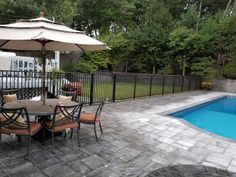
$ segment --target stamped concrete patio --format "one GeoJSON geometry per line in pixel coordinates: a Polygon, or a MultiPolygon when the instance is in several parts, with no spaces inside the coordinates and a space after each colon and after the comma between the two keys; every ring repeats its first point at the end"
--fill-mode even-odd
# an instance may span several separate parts
{"type": "MultiPolygon", "coordinates": [[[[23,156],[26,150],[25,144],[17,145],[16,141],[10,136],[3,136],[3,140],[0,147],[0,176],[15,176],[19,177],[24,176],[41,177],[45,176],[62,177],[66,176],[70,177],[81,176],[99,176],[103,177],[110,176],[145,176],[160,168],[167,166],[178,165],[200,165],[209,166],[231,171],[236,173],[236,143],[218,136],[209,134],[193,128],[176,119],[163,115],[172,110],[174,110],[224,95],[226,93],[208,92],[199,92],[186,93],[126,101],[106,104],[103,111],[103,122],[104,135],[99,134],[99,142],[96,143],[93,132],[93,127],[86,125],[82,125],[81,130],[81,148],[78,147],[75,137],[71,140],[61,137],[57,137],[55,142],[56,146],[55,154],[51,154],[51,143],[49,139],[44,146],[36,141],[32,141],[31,153],[28,161],[24,160],[23,156]]],[[[187,167],[183,172],[183,176],[189,174],[187,167]]],[[[212,176],[218,171],[211,170],[212,176]]],[[[93,109],[90,106],[85,109],[93,109]]]]}

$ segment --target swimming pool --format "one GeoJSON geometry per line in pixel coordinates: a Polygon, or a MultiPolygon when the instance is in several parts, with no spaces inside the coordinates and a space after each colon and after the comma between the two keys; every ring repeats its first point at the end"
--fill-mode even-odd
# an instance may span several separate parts
{"type": "Polygon", "coordinates": [[[190,108],[169,114],[171,116],[183,119],[186,121],[199,128],[221,136],[235,140],[236,140],[236,97],[226,96],[215,100],[190,108]]]}

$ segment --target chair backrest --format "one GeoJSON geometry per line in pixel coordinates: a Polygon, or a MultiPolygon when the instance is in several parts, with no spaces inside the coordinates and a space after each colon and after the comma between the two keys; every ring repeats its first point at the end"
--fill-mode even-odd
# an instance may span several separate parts
{"type": "Polygon", "coordinates": [[[5,105],[4,104],[3,96],[6,95],[16,94],[17,98],[21,97],[20,96],[20,91],[22,90],[18,89],[13,89],[11,90],[0,90],[0,94],[1,106],[5,105]]]}
{"type": "Polygon", "coordinates": [[[100,115],[101,117],[101,114],[105,101],[101,101],[100,104],[99,104],[97,109],[96,112],[94,121],[96,121],[96,120],[100,115]]]}
{"type": "Polygon", "coordinates": [[[60,90],[58,93],[58,98],[60,95],[64,96],[72,96],[71,102],[72,101],[76,101],[76,97],[77,97],[76,91],[73,91],[69,92],[71,91],[66,91],[60,90]]]}
{"type": "Polygon", "coordinates": [[[54,112],[51,126],[54,127],[54,126],[63,124],[71,120],[73,121],[77,121],[79,116],[80,116],[80,114],[83,104],[79,104],[77,105],[69,106],[57,105],[55,108],[54,112]]]}
{"type": "Polygon", "coordinates": [[[23,107],[19,108],[8,108],[0,107],[0,128],[5,127],[12,127],[14,126],[16,128],[27,129],[30,134],[30,121],[28,113],[26,108],[23,107]],[[19,121],[19,119],[24,119],[24,121],[22,122],[19,121]]]}

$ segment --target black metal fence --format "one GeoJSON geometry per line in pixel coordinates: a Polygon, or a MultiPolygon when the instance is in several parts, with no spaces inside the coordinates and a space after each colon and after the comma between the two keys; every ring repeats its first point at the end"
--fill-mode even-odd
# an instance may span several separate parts
{"type": "MultiPolygon", "coordinates": [[[[200,89],[201,78],[189,76],[169,75],[135,74],[137,73],[119,73],[103,72],[99,72],[95,74],[81,73],[57,73],[47,72],[46,75],[46,85],[49,97],[56,97],[58,94],[58,92],[63,86],[74,83],[79,83],[81,87],[81,92],[78,97],[78,101],[89,104],[102,100],[112,101],[114,102],[118,100],[127,99],[134,99],[138,97],[150,97],[154,95],[175,94],[173,93],[196,90],[200,89]]],[[[40,89],[41,89],[42,73],[40,72],[13,71],[5,70],[0,70],[0,90],[15,89],[19,89],[23,90],[24,94],[24,98],[28,99],[41,94],[40,89]]]]}

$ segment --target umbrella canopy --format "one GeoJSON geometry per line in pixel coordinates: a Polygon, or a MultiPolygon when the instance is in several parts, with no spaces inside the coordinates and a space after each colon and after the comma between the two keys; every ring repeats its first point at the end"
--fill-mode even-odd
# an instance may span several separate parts
{"type": "Polygon", "coordinates": [[[26,51],[42,51],[43,66],[42,89],[43,95],[42,100],[45,105],[45,63],[46,59],[45,55],[45,51],[88,51],[103,50],[107,49],[105,44],[95,39],[88,36],[83,32],[75,30],[65,26],[61,23],[55,22],[48,19],[44,18],[44,14],[42,11],[39,18],[26,20],[20,20],[15,23],[11,24],[4,25],[0,25],[0,50],[26,51]]]}
{"type": "Polygon", "coordinates": [[[6,25],[0,25],[0,49],[13,50],[18,50],[31,51],[42,50],[42,44],[45,44],[44,49],[50,51],[56,51],[54,50],[63,51],[87,51],[102,50],[107,49],[105,44],[95,39],[88,36],[83,32],[77,31],[73,29],[67,27],[60,23],[54,22],[45,18],[42,15],[41,17],[34,19],[25,20],[21,20],[15,23],[6,25]]]}

